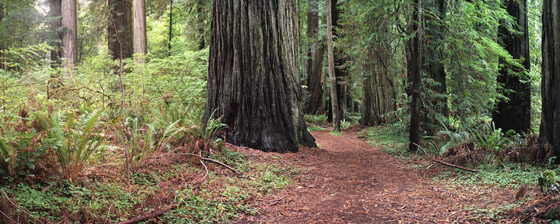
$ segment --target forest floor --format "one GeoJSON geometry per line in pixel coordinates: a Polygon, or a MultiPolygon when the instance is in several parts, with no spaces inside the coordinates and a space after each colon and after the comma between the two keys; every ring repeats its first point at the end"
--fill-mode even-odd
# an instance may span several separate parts
{"type": "MultiPolygon", "coordinates": [[[[234,221],[238,223],[420,223],[483,222],[517,222],[513,219],[506,220],[498,214],[502,211],[517,207],[514,198],[518,189],[488,186],[468,186],[449,183],[445,180],[434,180],[434,177],[448,169],[435,164],[427,169],[419,165],[421,161],[410,159],[401,159],[382,150],[382,147],[371,145],[359,138],[360,132],[345,132],[338,136],[330,134],[329,131],[316,131],[311,134],[316,138],[319,148],[302,148],[299,153],[271,154],[249,149],[238,149],[254,161],[276,163],[299,170],[293,177],[295,183],[280,193],[259,204],[259,214],[255,216],[245,215],[234,221]]],[[[456,175],[469,175],[469,173],[460,172],[456,175]]],[[[535,192],[534,188],[529,192],[535,192]]]]}

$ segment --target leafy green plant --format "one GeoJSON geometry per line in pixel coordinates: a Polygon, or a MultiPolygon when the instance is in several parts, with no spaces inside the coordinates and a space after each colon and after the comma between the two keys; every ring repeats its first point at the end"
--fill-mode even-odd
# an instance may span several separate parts
{"type": "Polygon", "coordinates": [[[61,173],[64,177],[71,179],[77,175],[103,142],[104,138],[101,134],[98,121],[104,109],[100,109],[93,112],[84,114],[78,117],[73,112],[64,117],[59,113],[52,116],[39,115],[37,119],[39,123],[46,132],[48,136],[46,142],[56,155],[57,162],[60,167],[61,173]]]}
{"type": "Polygon", "coordinates": [[[328,123],[327,122],[328,117],[326,115],[322,115],[322,114],[320,115],[305,115],[305,120],[309,123],[317,125],[322,124],[328,123]]]}
{"type": "Polygon", "coordinates": [[[559,178],[554,170],[548,170],[540,172],[538,179],[538,184],[542,192],[549,194],[556,194],[560,191],[560,186],[558,182],[560,181],[560,176],[559,178]]]}
{"type": "Polygon", "coordinates": [[[505,149],[513,144],[513,143],[509,136],[503,133],[501,128],[496,128],[494,123],[490,124],[484,123],[476,129],[470,129],[470,133],[474,136],[474,141],[475,145],[482,148],[491,150],[499,154],[505,149]]]}

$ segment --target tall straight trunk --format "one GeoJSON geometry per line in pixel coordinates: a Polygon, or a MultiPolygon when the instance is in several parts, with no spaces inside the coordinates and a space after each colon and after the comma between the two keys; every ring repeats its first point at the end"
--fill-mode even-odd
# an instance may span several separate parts
{"type": "Polygon", "coordinates": [[[222,118],[222,122],[226,124],[225,139],[232,144],[256,148],[264,151],[287,152],[285,151],[297,152],[300,145],[315,147],[315,140],[307,131],[302,108],[302,92],[298,67],[299,57],[298,53],[299,29],[297,21],[297,0],[253,0],[249,1],[229,0],[214,0],[213,5],[207,99],[203,120],[205,124],[210,119],[222,118]]]}
{"type": "MultiPolygon", "coordinates": [[[[77,47],[77,21],[76,0],[62,0],[61,10],[62,16],[62,26],[64,31],[63,38],[63,54],[62,56],[63,60],[62,67],[69,69],[73,69],[73,65],[78,62],[77,47]]],[[[71,72],[67,73],[70,74],[71,72]]]]}
{"type": "Polygon", "coordinates": [[[330,82],[330,100],[332,108],[333,123],[333,127],[335,131],[340,131],[341,129],[340,125],[341,121],[339,107],[339,102],[337,94],[337,81],[335,73],[335,64],[333,41],[333,24],[332,26],[333,20],[332,13],[331,0],[327,0],[327,16],[326,14],[327,20],[327,34],[328,56],[328,62],[330,82]]]}
{"type": "Polygon", "coordinates": [[[170,1],[169,18],[169,26],[168,43],[168,56],[171,56],[172,45],[173,21],[173,0],[170,1]]]}
{"type": "Polygon", "coordinates": [[[407,50],[406,54],[407,58],[407,71],[408,81],[411,85],[408,91],[409,96],[411,99],[410,108],[411,119],[410,123],[409,136],[410,140],[409,149],[411,151],[417,151],[421,139],[420,126],[420,118],[421,74],[423,62],[422,42],[423,35],[422,24],[422,0],[414,0],[412,21],[410,27],[410,32],[415,33],[413,37],[408,40],[407,45],[407,50]]]}
{"type": "MultiPolygon", "coordinates": [[[[348,72],[345,67],[346,60],[346,56],[342,50],[343,49],[334,48],[333,46],[334,56],[335,72],[336,82],[339,113],[339,118],[344,119],[346,115],[349,95],[348,92],[349,92],[347,83],[348,83],[349,76],[348,72]]],[[[333,36],[339,38],[343,38],[343,32],[339,32],[344,28],[340,22],[340,17],[341,11],[338,6],[340,0],[331,0],[331,4],[329,8],[331,9],[331,18],[333,30],[333,36]]]]}
{"type": "MultiPolygon", "coordinates": [[[[498,78],[498,83],[502,84],[507,91],[506,96],[510,100],[506,101],[502,101],[497,104],[492,116],[494,123],[497,128],[501,128],[506,131],[513,130],[519,133],[530,131],[531,121],[531,82],[528,76],[519,77],[519,75],[509,73],[508,68],[504,66],[500,70],[500,74],[498,78]]],[[[528,23],[527,0],[507,0],[507,10],[510,15],[515,18],[521,28],[522,34],[512,34],[505,27],[500,27],[499,32],[499,37],[505,49],[516,59],[523,59],[522,65],[525,69],[530,70],[530,61],[528,23]]],[[[518,70],[514,72],[520,73],[524,71],[518,70]]]]}
{"type": "Polygon", "coordinates": [[[308,97],[307,102],[306,112],[310,114],[317,114],[321,106],[322,90],[322,69],[324,53],[324,47],[322,42],[317,37],[319,22],[318,10],[319,12],[318,4],[318,0],[308,0],[307,23],[307,37],[309,41],[309,46],[307,50],[307,56],[308,56],[306,68],[307,74],[308,97]]]}
{"type": "Polygon", "coordinates": [[[131,14],[132,6],[132,0],[108,0],[108,5],[111,13],[108,19],[108,42],[109,50],[111,54],[113,59],[126,58],[131,58],[133,54],[133,43],[132,20],[132,12],[131,14]],[[122,43],[122,55],[120,53],[120,49],[122,43]],[[117,34],[120,41],[120,45],[117,39],[117,34]]]}
{"type": "Polygon", "coordinates": [[[147,52],[147,44],[146,21],[146,9],[145,0],[134,0],[133,4],[134,10],[133,9],[134,17],[134,47],[135,61],[138,63],[144,63],[144,56],[147,52]]]}
{"type": "Polygon", "coordinates": [[[449,114],[449,110],[447,100],[447,95],[446,74],[442,63],[443,57],[443,52],[441,47],[444,37],[445,30],[441,22],[445,19],[447,8],[446,0],[424,0],[424,9],[428,10],[433,18],[426,21],[425,37],[423,43],[425,49],[423,57],[423,69],[434,82],[428,86],[428,91],[432,91],[428,99],[425,99],[421,110],[423,114],[422,124],[422,128],[428,136],[432,136],[436,134],[436,130],[440,125],[440,121],[447,121],[449,114]]]}
{"type": "Polygon", "coordinates": [[[383,42],[376,46],[377,50],[368,49],[367,54],[367,58],[364,70],[367,72],[363,80],[363,101],[362,114],[360,122],[362,125],[371,126],[393,122],[390,118],[382,116],[396,110],[396,93],[393,79],[385,67],[385,62],[380,60],[385,60],[389,57],[388,54],[383,54],[387,49],[387,45],[383,45],[383,42]],[[382,54],[376,57],[375,53],[382,54]]]}
{"type": "MultiPolygon", "coordinates": [[[[543,21],[542,55],[543,59],[542,68],[542,81],[541,85],[542,91],[542,119],[540,129],[540,136],[544,143],[553,149],[553,156],[560,158],[560,70],[560,0],[544,0],[542,21],[543,21]]],[[[559,163],[559,158],[555,161],[559,163]]]]}
{"type": "Polygon", "coordinates": [[[61,0],[48,0],[49,10],[48,16],[50,21],[49,25],[49,29],[50,29],[53,35],[50,44],[53,48],[50,53],[50,57],[52,64],[53,69],[61,65],[60,60],[62,56],[62,43],[63,39],[62,24],[62,12],[61,0]]]}

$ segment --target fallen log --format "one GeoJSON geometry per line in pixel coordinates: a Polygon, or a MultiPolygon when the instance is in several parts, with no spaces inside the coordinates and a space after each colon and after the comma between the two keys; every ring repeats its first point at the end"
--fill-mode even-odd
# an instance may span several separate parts
{"type": "Polygon", "coordinates": [[[478,170],[464,167],[453,164],[438,160],[434,159],[431,160],[433,161],[440,164],[451,167],[467,171],[474,172],[479,172],[478,170]]]}

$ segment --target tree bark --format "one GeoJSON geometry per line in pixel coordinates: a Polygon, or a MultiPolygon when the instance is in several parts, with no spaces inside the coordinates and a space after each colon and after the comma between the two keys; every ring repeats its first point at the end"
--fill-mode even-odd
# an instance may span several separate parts
{"type": "MultiPolygon", "coordinates": [[[[337,96],[338,102],[339,113],[339,117],[341,120],[345,118],[347,111],[348,100],[349,96],[348,92],[348,85],[347,85],[349,77],[348,73],[345,67],[346,60],[346,56],[342,50],[343,49],[335,49],[333,45],[334,57],[335,71],[337,96]]],[[[331,0],[331,4],[329,8],[331,9],[331,18],[333,30],[332,35],[338,38],[342,38],[344,37],[342,32],[338,32],[344,28],[340,22],[340,17],[341,11],[338,6],[340,0],[331,0]]]]}
{"type": "Polygon", "coordinates": [[[48,0],[49,10],[48,16],[50,20],[49,26],[52,33],[52,39],[50,44],[54,49],[51,50],[50,57],[52,63],[51,67],[56,68],[61,65],[60,60],[62,56],[62,50],[63,32],[61,32],[62,22],[62,13],[61,0],[48,0]]]}
{"type": "Polygon", "coordinates": [[[108,0],[108,4],[110,11],[110,16],[108,22],[108,42],[109,50],[113,60],[119,59],[121,55],[120,54],[120,45],[117,39],[117,34],[122,46],[122,58],[124,59],[132,57],[133,53],[133,49],[132,16],[131,12],[132,8],[131,0],[108,0]]]}
{"type": "Polygon", "coordinates": [[[147,44],[146,21],[146,9],[145,0],[134,0],[133,4],[134,10],[133,9],[134,17],[134,47],[135,61],[138,63],[144,63],[144,55],[147,54],[147,44]]]}
{"type": "Polygon", "coordinates": [[[362,114],[360,122],[362,125],[371,126],[388,123],[393,121],[388,117],[383,117],[383,115],[396,111],[396,94],[394,80],[388,72],[385,66],[386,63],[381,60],[386,60],[389,56],[383,53],[388,46],[381,43],[376,46],[377,50],[368,49],[367,54],[367,59],[364,70],[367,72],[363,80],[363,101],[362,114]],[[375,53],[380,54],[376,57],[375,53]]]}
{"type": "Polygon", "coordinates": [[[61,10],[62,16],[62,26],[64,31],[63,36],[63,52],[62,59],[63,57],[62,68],[73,69],[73,65],[78,62],[77,47],[77,21],[76,0],[62,0],[61,10]]]}
{"type": "MultiPolygon", "coordinates": [[[[543,23],[542,54],[543,59],[542,68],[542,80],[541,84],[542,92],[542,119],[540,129],[540,136],[544,141],[545,144],[553,148],[553,155],[560,158],[560,70],[560,0],[544,0],[543,5],[543,15],[542,19],[543,23]]],[[[555,161],[559,163],[559,158],[555,161]]]]}
{"type": "Polygon", "coordinates": [[[408,80],[411,86],[408,92],[411,99],[410,108],[411,117],[409,135],[410,140],[409,149],[411,151],[417,151],[421,136],[420,131],[420,117],[421,75],[423,62],[422,41],[423,32],[422,27],[422,0],[414,0],[412,22],[411,20],[410,30],[414,35],[407,43],[407,72],[408,80]]]}
{"type": "Polygon", "coordinates": [[[447,99],[447,95],[446,74],[442,63],[443,57],[443,52],[441,47],[444,37],[444,28],[441,21],[445,19],[447,8],[446,0],[429,0],[424,2],[424,9],[430,11],[431,18],[426,20],[425,38],[423,40],[423,44],[425,49],[423,57],[423,69],[434,82],[434,84],[429,85],[427,90],[431,92],[423,104],[422,109],[423,125],[422,129],[426,131],[426,135],[431,136],[435,135],[438,127],[440,127],[440,120],[447,120],[449,115],[449,111],[447,99]]]}
{"type": "Polygon", "coordinates": [[[203,7],[202,2],[207,1],[205,0],[201,0],[197,2],[197,13],[198,31],[200,36],[199,37],[199,44],[198,48],[199,50],[203,50],[206,46],[205,41],[205,31],[204,26],[205,28],[204,20],[205,16],[205,12],[203,12],[203,7]]]}
{"type": "Polygon", "coordinates": [[[298,45],[297,0],[214,0],[213,5],[207,98],[203,120],[205,123],[210,119],[222,118],[222,122],[228,126],[225,132],[225,139],[232,144],[281,153],[288,151],[297,152],[300,146],[315,147],[315,140],[307,130],[301,103],[303,95],[300,83],[298,45]]]}
{"type": "Polygon", "coordinates": [[[330,83],[330,98],[332,109],[333,123],[333,127],[335,131],[340,131],[341,129],[340,125],[341,121],[339,107],[339,102],[337,94],[337,87],[336,85],[337,81],[335,73],[335,66],[334,62],[335,60],[334,56],[333,37],[333,24],[332,26],[333,20],[332,13],[331,0],[327,0],[327,33],[328,56],[328,60],[330,83]]]}
{"type": "MultiPolygon", "coordinates": [[[[504,131],[513,130],[518,133],[529,132],[531,124],[531,82],[528,76],[523,76],[519,77],[519,74],[510,74],[505,64],[500,70],[500,74],[498,78],[498,83],[502,84],[507,91],[506,96],[510,100],[498,102],[492,116],[495,126],[504,130],[504,131]]],[[[507,10],[510,15],[515,18],[521,28],[522,34],[512,34],[505,27],[500,27],[499,32],[499,37],[505,49],[512,55],[514,59],[523,59],[522,66],[529,71],[530,67],[529,36],[528,31],[528,23],[527,0],[507,0],[507,10]]],[[[522,70],[517,69],[513,72],[522,73],[522,70]]],[[[503,63],[503,59],[499,62],[503,63]]]]}
{"type": "Polygon", "coordinates": [[[309,114],[317,114],[321,106],[322,91],[322,69],[324,53],[324,45],[318,38],[317,32],[318,34],[319,18],[318,13],[319,9],[317,0],[308,0],[307,25],[307,36],[309,41],[309,45],[307,53],[308,58],[307,61],[307,74],[308,96],[306,111],[309,114]]]}

